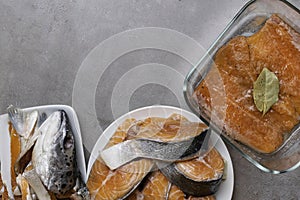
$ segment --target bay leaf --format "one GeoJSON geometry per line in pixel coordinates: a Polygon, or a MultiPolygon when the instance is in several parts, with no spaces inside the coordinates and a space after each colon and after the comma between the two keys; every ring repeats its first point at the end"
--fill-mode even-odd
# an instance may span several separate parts
{"type": "Polygon", "coordinates": [[[279,82],[277,76],[266,68],[264,68],[254,83],[253,88],[253,94],[254,102],[257,108],[261,113],[262,111],[264,116],[269,110],[272,106],[274,104],[278,101],[279,87],[279,82]]]}

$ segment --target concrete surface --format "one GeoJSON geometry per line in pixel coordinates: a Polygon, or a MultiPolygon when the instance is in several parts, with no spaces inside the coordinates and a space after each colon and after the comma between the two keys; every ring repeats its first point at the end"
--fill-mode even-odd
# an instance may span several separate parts
{"type": "MultiPolygon", "coordinates": [[[[4,113],[7,106],[12,103],[22,107],[50,104],[65,104],[72,105],[72,96],[73,86],[80,66],[90,51],[107,38],[124,31],[144,27],[159,27],[177,31],[194,39],[205,49],[209,47],[214,40],[241,7],[245,4],[247,0],[178,0],[106,0],[96,1],[72,0],[66,1],[50,0],[22,1],[0,0],[0,112],[4,113]]],[[[184,75],[190,70],[191,64],[176,55],[164,51],[144,48],[120,56],[106,68],[99,78],[95,92],[95,105],[91,105],[96,111],[100,127],[104,129],[112,122],[115,117],[111,106],[112,90],[117,83],[125,74],[136,66],[148,63],[158,63],[173,67],[184,75]]],[[[234,164],[235,184],[233,199],[242,200],[279,199],[288,200],[300,198],[300,168],[286,174],[274,175],[262,172],[246,160],[237,152],[228,146],[234,164]]],[[[155,104],[162,104],[182,106],[175,93],[165,86],[149,82],[142,85],[129,97],[129,110],[143,106],[155,104]]],[[[84,144],[86,148],[86,156],[88,157],[96,138],[100,135],[89,135],[89,132],[83,131],[84,144]]],[[[78,113],[81,122],[91,114],[87,111],[86,113],[78,113]]],[[[118,47],[118,43],[104,50],[108,54],[118,47]]],[[[299,8],[300,4],[298,0],[290,1],[299,8]]],[[[84,101],[86,96],[82,96],[78,101],[84,101]]],[[[199,52],[200,59],[204,52],[199,52]]],[[[96,124],[90,124],[91,129],[96,124]]],[[[119,98],[120,105],[123,99],[119,98]]]]}

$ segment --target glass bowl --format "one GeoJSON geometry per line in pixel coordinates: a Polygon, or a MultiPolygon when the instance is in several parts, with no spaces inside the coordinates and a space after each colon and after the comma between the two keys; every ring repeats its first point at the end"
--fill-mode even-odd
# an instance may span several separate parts
{"type": "Polygon", "coordinates": [[[209,122],[214,122],[203,111],[199,106],[196,100],[193,96],[194,91],[210,69],[213,58],[218,49],[228,42],[232,38],[239,35],[249,36],[261,29],[267,19],[274,13],[275,13],[298,32],[300,32],[300,11],[288,2],[284,0],[252,0],[247,3],[237,14],[208,50],[201,60],[199,62],[190,72],[186,77],[183,90],[184,92],[185,99],[192,111],[196,114],[206,123],[219,132],[224,140],[240,152],[241,152],[243,156],[261,170],[275,174],[282,173],[296,169],[300,164],[300,125],[298,124],[292,131],[281,147],[274,152],[266,154],[267,153],[260,153],[233,139],[214,124],[209,122]]]}

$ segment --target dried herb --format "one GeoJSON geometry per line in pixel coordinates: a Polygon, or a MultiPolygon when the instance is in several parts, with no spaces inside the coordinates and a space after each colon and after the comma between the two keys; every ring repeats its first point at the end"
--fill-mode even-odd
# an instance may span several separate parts
{"type": "Polygon", "coordinates": [[[279,82],[277,76],[266,68],[264,68],[254,83],[253,94],[254,102],[257,108],[260,112],[263,112],[263,115],[267,113],[272,106],[274,104],[278,101],[279,87],[279,82]]]}

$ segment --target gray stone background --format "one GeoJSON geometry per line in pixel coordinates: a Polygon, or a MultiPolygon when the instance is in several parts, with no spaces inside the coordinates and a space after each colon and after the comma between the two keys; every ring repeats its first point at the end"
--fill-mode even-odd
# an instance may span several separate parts
{"type": "MultiPolygon", "coordinates": [[[[123,31],[144,27],[160,27],[176,30],[193,38],[205,48],[208,48],[242,6],[248,1],[244,0],[151,0],[106,0],[96,1],[72,0],[66,1],[50,0],[22,1],[0,0],[0,112],[5,113],[6,107],[10,104],[15,104],[22,107],[50,104],[65,104],[72,105],[72,92],[76,74],[82,62],[93,48],[109,37],[123,31]]],[[[262,172],[246,160],[237,152],[228,146],[233,161],[235,177],[235,185],[233,199],[243,200],[248,199],[282,199],[287,200],[300,198],[300,168],[288,173],[278,175],[274,175],[262,172]]],[[[187,73],[191,67],[188,63],[177,56],[163,51],[147,49],[142,51],[135,51],[121,57],[111,64],[99,81],[95,95],[96,103],[95,107],[99,123],[103,129],[113,121],[113,117],[110,106],[111,90],[119,77],[133,67],[145,63],[153,62],[160,63],[177,68],[184,68],[183,72],[187,73]]],[[[163,104],[179,106],[175,95],[168,88],[155,84],[145,84],[137,90],[130,98],[129,110],[143,106],[155,104],[163,104]]],[[[300,8],[300,2],[296,0],[290,0],[294,5],[300,8]]],[[[84,118],[86,113],[79,113],[79,118],[84,118]]],[[[88,158],[90,152],[86,149],[86,157],[88,158]]],[[[83,132],[84,137],[88,137],[88,133],[83,132]]],[[[204,52],[199,52],[200,59],[204,52]]]]}

